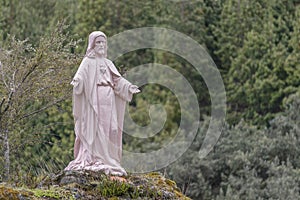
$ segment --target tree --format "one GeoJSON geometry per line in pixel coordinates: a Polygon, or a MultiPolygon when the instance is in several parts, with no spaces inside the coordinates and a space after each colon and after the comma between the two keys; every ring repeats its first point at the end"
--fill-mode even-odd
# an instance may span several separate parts
{"type": "MultiPolygon", "coordinates": [[[[270,127],[265,129],[259,129],[257,126],[251,125],[242,120],[237,125],[231,126],[227,124],[224,128],[222,134],[212,152],[205,159],[200,159],[198,153],[205,135],[206,128],[200,130],[191,147],[181,158],[167,168],[168,175],[181,187],[183,192],[188,196],[194,199],[262,199],[274,198],[276,199],[293,198],[299,196],[300,191],[299,186],[300,181],[299,176],[300,164],[298,156],[300,152],[298,147],[300,144],[300,140],[298,136],[300,132],[300,126],[299,113],[300,109],[299,92],[287,98],[284,112],[276,116],[270,123],[270,127]]],[[[208,120],[203,120],[204,127],[208,126],[208,120]]]]}
{"type": "Polygon", "coordinates": [[[21,40],[29,39],[34,46],[38,41],[39,37],[49,30],[47,30],[50,24],[51,18],[54,15],[55,1],[41,1],[37,0],[29,1],[5,0],[1,0],[1,4],[0,10],[4,16],[0,25],[0,27],[3,31],[2,36],[4,40],[9,36],[7,35],[13,35],[17,38],[21,40]]]}
{"type": "Polygon", "coordinates": [[[41,113],[52,106],[64,100],[70,93],[70,88],[68,84],[73,70],[72,67],[77,61],[76,56],[70,53],[70,48],[77,44],[76,42],[70,41],[67,35],[63,34],[65,25],[61,23],[50,35],[41,38],[38,47],[35,48],[26,41],[21,41],[14,38],[16,37],[10,37],[6,44],[6,48],[1,48],[0,53],[1,66],[0,70],[1,74],[0,91],[1,91],[0,110],[0,134],[3,145],[5,169],[4,176],[7,180],[10,174],[10,151],[11,153],[10,134],[16,134],[13,130],[17,130],[17,127],[23,126],[27,123],[27,119],[36,114],[41,113]]]}
{"type": "Polygon", "coordinates": [[[291,37],[290,29],[295,29],[289,19],[298,20],[294,18],[293,10],[289,10],[289,7],[282,5],[278,12],[277,4],[270,4],[267,10],[265,18],[266,23],[261,26],[260,30],[253,29],[244,35],[243,46],[237,51],[238,55],[231,60],[231,66],[227,75],[227,93],[229,102],[228,104],[231,111],[229,118],[230,123],[236,123],[242,118],[250,120],[255,124],[265,124],[278,113],[283,111],[282,101],[291,94],[296,92],[299,85],[298,77],[299,71],[298,67],[294,64],[290,64],[286,61],[290,54],[289,41],[291,37]],[[295,72],[292,75],[291,71],[295,72]]]}
{"type": "Polygon", "coordinates": [[[214,52],[220,60],[221,62],[219,67],[226,72],[230,69],[232,60],[238,56],[238,51],[244,44],[244,40],[247,33],[252,30],[260,30],[262,25],[264,24],[265,9],[266,9],[269,1],[261,0],[256,0],[251,2],[238,0],[228,0],[223,3],[220,19],[218,23],[217,22],[215,26],[211,27],[214,37],[217,41],[216,48],[214,52]]]}

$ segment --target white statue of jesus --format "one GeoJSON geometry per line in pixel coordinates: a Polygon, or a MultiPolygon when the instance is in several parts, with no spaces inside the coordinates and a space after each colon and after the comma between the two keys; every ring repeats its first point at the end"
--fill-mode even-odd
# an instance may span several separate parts
{"type": "Polygon", "coordinates": [[[73,112],[75,123],[75,131],[76,137],[74,147],[74,155],[75,159],[69,163],[65,170],[83,170],[102,171],[108,174],[120,176],[126,175],[126,171],[121,167],[122,145],[122,133],[126,101],[131,101],[133,94],[140,92],[137,86],[132,84],[122,77],[112,62],[106,58],[107,54],[107,37],[103,32],[95,31],[90,34],[86,54],[74,77],[72,82],[73,88],[73,112]]]}

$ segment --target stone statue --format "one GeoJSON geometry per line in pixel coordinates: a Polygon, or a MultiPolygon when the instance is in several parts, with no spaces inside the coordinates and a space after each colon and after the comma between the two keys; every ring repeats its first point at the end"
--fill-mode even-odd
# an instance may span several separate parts
{"type": "Polygon", "coordinates": [[[71,83],[73,86],[73,112],[75,124],[75,131],[76,137],[74,147],[74,155],[75,159],[69,163],[65,170],[83,170],[102,171],[107,174],[119,176],[126,175],[126,171],[120,165],[122,153],[122,133],[125,109],[126,102],[131,101],[133,94],[140,92],[137,86],[132,84],[122,77],[114,65],[112,61],[106,58],[107,54],[107,37],[103,32],[95,31],[90,34],[86,54],[81,63],[71,83]]]}

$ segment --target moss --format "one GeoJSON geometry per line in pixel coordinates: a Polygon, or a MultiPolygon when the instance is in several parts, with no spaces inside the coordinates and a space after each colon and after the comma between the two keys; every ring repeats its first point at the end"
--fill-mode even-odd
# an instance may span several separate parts
{"type": "Polygon", "coordinates": [[[141,184],[138,187],[141,194],[140,197],[156,198],[161,199],[189,199],[182,194],[174,181],[167,179],[157,172],[151,172],[151,173],[140,175],[133,175],[128,179],[131,181],[135,184],[141,184]]]}
{"type": "Polygon", "coordinates": [[[108,200],[118,200],[120,198],[116,197],[110,197],[112,198],[108,198],[108,200]]]}
{"type": "Polygon", "coordinates": [[[31,193],[29,191],[25,191],[22,189],[15,189],[9,186],[3,185],[1,185],[0,188],[0,199],[7,199],[14,200],[18,200],[23,197],[27,197],[31,196],[31,193]]]}
{"type": "Polygon", "coordinates": [[[28,199],[38,200],[41,199],[100,199],[98,198],[109,200],[136,199],[168,199],[172,200],[179,199],[189,199],[182,194],[174,181],[167,179],[161,174],[157,172],[154,172],[146,174],[130,175],[119,180],[119,181],[99,172],[82,171],[78,172],[62,172],[58,174],[53,174],[42,180],[43,181],[35,185],[39,185],[39,189],[19,189],[4,187],[6,188],[0,186],[0,199],[19,199],[21,192],[24,197],[29,197],[28,199]]]}
{"type": "Polygon", "coordinates": [[[53,187],[47,190],[39,189],[30,190],[33,192],[34,196],[34,197],[43,198],[60,199],[75,199],[70,191],[64,189],[64,188],[53,187]]]}
{"type": "Polygon", "coordinates": [[[157,172],[151,172],[147,174],[146,175],[146,176],[151,177],[160,177],[161,175],[161,173],[157,172]]]}
{"type": "Polygon", "coordinates": [[[58,199],[62,197],[57,193],[57,192],[49,190],[34,190],[34,195],[37,197],[46,197],[58,199]]]}
{"type": "Polygon", "coordinates": [[[128,194],[131,187],[128,183],[124,182],[113,181],[109,180],[99,181],[96,187],[93,191],[98,193],[102,195],[100,196],[106,197],[123,196],[124,196],[128,194]]]}
{"type": "Polygon", "coordinates": [[[176,182],[169,179],[167,179],[165,180],[166,184],[170,185],[168,186],[177,187],[176,183],[174,183],[176,182]]]}

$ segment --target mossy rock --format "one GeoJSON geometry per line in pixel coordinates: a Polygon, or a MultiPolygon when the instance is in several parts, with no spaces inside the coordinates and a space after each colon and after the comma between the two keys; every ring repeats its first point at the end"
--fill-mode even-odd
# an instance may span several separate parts
{"type": "Polygon", "coordinates": [[[175,182],[164,177],[160,173],[154,172],[146,174],[130,175],[120,178],[112,179],[112,177],[100,172],[86,171],[63,171],[56,174],[51,174],[44,177],[40,183],[37,183],[35,188],[29,189],[30,188],[25,189],[15,188],[5,185],[0,186],[0,199],[20,199],[24,200],[29,199],[99,199],[103,200],[142,199],[168,199],[172,200],[179,199],[190,199],[181,193],[175,182]]]}
{"type": "Polygon", "coordinates": [[[19,188],[15,188],[8,186],[5,184],[1,184],[0,187],[0,200],[3,200],[7,199],[12,200],[17,200],[21,199],[24,200],[28,199],[29,200],[33,193],[25,189],[19,188]]]}

